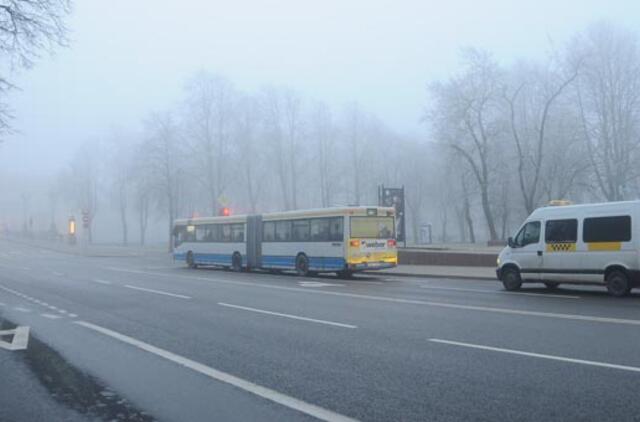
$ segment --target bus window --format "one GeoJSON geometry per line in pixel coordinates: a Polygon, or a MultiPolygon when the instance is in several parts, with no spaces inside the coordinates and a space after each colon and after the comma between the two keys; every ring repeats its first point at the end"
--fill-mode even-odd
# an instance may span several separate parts
{"type": "MultiPolygon", "coordinates": [[[[189,231],[187,226],[176,226],[174,230],[175,240],[174,246],[177,247],[181,244],[185,242],[191,242],[195,241],[195,231],[189,231]]],[[[194,226],[189,226],[192,227],[194,226]]]]}
{"type": "Polygon", "coordinates": [[[291,221],[277,221],[276,224],[275,237],[277,241],[291,241],[291,221]]]}
{"type": "Polygon", "coordinates": [[[204,225],[197,225],[195,228],[195,241],[197,242],[201,242],[206,241],[206,226],[204,225]]]}
{"type": "Polygon", "coordinates": [[[394,221],[393,217],[351,217],[351,238],[370,238],[385,239],[394,237],[394,221]]]}
{"type": "Polygon", "coordinates": [[[223,242],[231,242],[232,240],[232,234],[231,225],[229,224],[223,224],[222,226],[221,224],[221,229],[222,235],[220,240],[223,242]]]}
{"type": "Polygon", "coordinates": [[[264,222],[263,227],[263,236],[262,240],[266,242],[270,242],[275,241],[275,222],[271,221],[267,221],[269,222],[264,222]]]}
{"type": "Polygon", "coordinates": [[[231,226],[232,234],[232,241],[235,242],[244,242],[244,224],[234,224],[231,226]]]}
{"type": "Polygon", "coordinates": [[[326,218],[318,218],[316,219],[311,219],[310,222],[311,241],[330,241],[330,219],[326,218]]]}
{"type": "Polygon", "coordinates": [[[310,221],[305,219],[306,220],[294,220],[292,224],[293,224],[293,241],[302,241],[302,242],[310,240],[310,221]]]}
{"type": "Polygon", "coordinates": [[[205,238],[203,239],[207,242],[218,242],[219,240],[218,230],[219,226],[211,224],[206,226],[205,238]]]}
{"type": "Polygon", "coordinates": [[[174,247],[178,247],[184,240],[184,235],[186,232],[186,227],[182,226],[175,226],[174,229],[173,233],[174,237],[174,247]]]}
{"type": "Polygon", "coordinates": [[[330,237],[330,241],[336,242],[337,241],[343,241],[344,236],[343,225],[344,217],[335,217],[330,219],[330,231],[329,233],[330,237]]]}

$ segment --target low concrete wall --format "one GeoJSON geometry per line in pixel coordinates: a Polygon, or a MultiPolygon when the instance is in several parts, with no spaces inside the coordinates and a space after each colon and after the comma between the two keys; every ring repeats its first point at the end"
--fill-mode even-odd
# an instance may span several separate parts
{"type": "Polygon", "coordinates": [[[491,253],[454,252],[446,251],[427,251],[405,250],[400,249],[398,252],[399,258],[399,264],[404,265],[431,265],[454,266],[471,266],[492,267],[496,267],[497,253],[491,253]]]}

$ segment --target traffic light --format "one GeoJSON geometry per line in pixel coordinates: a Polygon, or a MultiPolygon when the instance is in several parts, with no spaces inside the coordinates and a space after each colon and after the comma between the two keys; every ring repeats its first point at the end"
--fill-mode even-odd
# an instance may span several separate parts
{"type": "Polygon", "coordinates": [[[230,208],[226,207],[224,207],[219,210],[219,215],[222,216],[229,216],[231,215],[231,211],[230,208]]]}

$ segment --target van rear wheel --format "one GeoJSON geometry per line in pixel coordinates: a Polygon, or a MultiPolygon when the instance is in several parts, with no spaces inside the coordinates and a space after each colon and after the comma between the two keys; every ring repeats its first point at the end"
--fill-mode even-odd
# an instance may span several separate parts
{"type": "Polygon", "coordinates": [[[606,286],[609,293],[610,294],[615,297],[623,297],[629,294],[631,290],[631,285],[627,276],[626,273],[620,270],[614,270],[607,274],[606,281],[606,286]]]}
{"type": "Polygon", "coordinates": [[[508,267],[502,270],[502,275],[501,280],[506,291],[516,291],[520,289],[522,285],[522,281],[518,270],[513,268],[508,267]]]}

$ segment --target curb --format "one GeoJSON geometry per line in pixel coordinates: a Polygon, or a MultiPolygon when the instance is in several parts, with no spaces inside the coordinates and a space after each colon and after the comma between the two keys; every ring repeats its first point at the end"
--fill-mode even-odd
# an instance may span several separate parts
{"type": "Polygon", "coordinates": [[[370,274],[375,274],[387,276],[392,276],[409,277],[418,278],[422,277],[429,278],[455,279],[474,280],[484,280],[498,281],[496,277],[482,276],[453,275],[441,274],[419,273],[407,273],[376,271],[378,272],[365,272],[363,273],[370,274]]]}

